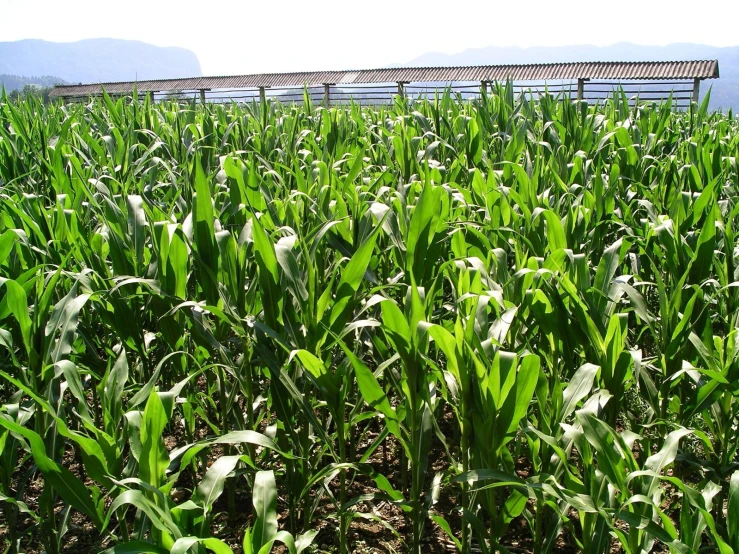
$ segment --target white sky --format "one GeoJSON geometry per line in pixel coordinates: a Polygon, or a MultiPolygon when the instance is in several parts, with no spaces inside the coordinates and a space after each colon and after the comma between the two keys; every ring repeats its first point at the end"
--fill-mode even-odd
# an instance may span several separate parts
{"type": "Polygon", "coordinates": [[[139,40],[162,46],[181,46],[193,50],[200,59],[203,72],[210,75],[258,72],[375,67],[407,62],[428,51],[451,53],[484,46],[547,46],[580,44],[607,45],[623,41],[652,45],[663,45],[675,42],[692,42],[720,46],[739,44],[739,2],[735,0],[634,0],[628,1],[582,0],[418,0],[411,2],[403,0],[265,0],[259,1],[211,0],[0,0],[0,42],[32,38],[63,42],[104,37],[139,40]]]}

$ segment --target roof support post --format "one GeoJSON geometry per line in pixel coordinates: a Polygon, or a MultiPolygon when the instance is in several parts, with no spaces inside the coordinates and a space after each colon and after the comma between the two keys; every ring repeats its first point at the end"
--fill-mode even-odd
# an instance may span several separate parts
{"type": "Polygon", "coordinates": [[[577,81],[577,100],[579,101],[583,100],[584,96],[584,92],[585,84],[586,79],[580,77],[577,81]]]}
{"type": "Polygon", "coordinates": [[[701,78],[694,78],[693,82],[692,101],[692,102],[697,103],[698,103],[699,99],[700,87],[701,78]]]}
{"type": "Polygon", "coordinates": [[[200,89],[199,91],[201,103],[204,105],[205,105],[206,101],[205,93],[205,89],[200,89]]]}
{"type": "Polygon", "coordinates": [[[266,127],[268,106],[266,96],[266,86],[260,86],[259,89],[260,103],[262,115],[262,122],[263,130],[265,126],[266,127]]]}
{"type": "Polygon", "coordinates": [[[398,81],[397,84],[397,93],[401,98],[405,98],[405,91],[404,87],[407,82],[403,81],[398,81]]]}
{"type": "Polygon", "coordinates": [[[324,87],[324,94],[323,103],[325,108],[328,109],[330,108],[330,90],[331,84],[325,82],[324,87]]]}
{"type": "Polygon", "coordinates": [[[481,82],[481,87],[482,91],[486,94],[488,93],[488,89],[489,81],[483,80],[481,82]]]}

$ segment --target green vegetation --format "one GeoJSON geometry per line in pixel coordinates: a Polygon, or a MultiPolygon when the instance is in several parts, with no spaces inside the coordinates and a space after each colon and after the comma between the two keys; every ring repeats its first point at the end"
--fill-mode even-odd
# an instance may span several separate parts
{"type": "Polygon", "coordinates": [[[8,94],[10,100],[18,100],[32,95],[40,97],[45,104],[50,101],[50,93],[55,84],[65,84],[63,80],[53,77],[24,77],[13,75],[0,74],[0,89],[4,89],[8,94]]]}
{"type": "Polygon", "coordinates": [[[28,85],[43,88],[51,88],[57,84],[67,84],[65,81],[57,77],[50,76],[34,77],[26,77],[18,75],[2,74],[0,72],[0,83],[8,93],[17,90],[21,90],[28,85]]]}
{"type": "Polygon", "coordinates": [[[388,109],[223,105],[102,99],[84,104],[43,106],[37,99],[0,103],[0,523],[8,551],[68,552],[82,538],[96,540],[85,552],[356,552],[362,540],[377,552],[442,552],[442,540],[460,552],[714,552],[739,554],[739,346],[738,319],[739,125],[733,116],[707,112],[707,102],[680,113],[667,104],[632,107],[619,95],[599,107],[548,97],[535,102],[515,98],[511,87],[499,86],[479,101],[463,102],[449,96],[410,103],[398,98],[388,109]]]}
{"type": "Polygon", "coordinates": [[[44,103],[48,103],[50,100],[50,93],[53,89],[53,87],[41,87],[33,85],[26,85],[21,89],[12,90],[8,95],[8,99],[11,101],[19,101],[33,96],[39,98],[44,103]]]}

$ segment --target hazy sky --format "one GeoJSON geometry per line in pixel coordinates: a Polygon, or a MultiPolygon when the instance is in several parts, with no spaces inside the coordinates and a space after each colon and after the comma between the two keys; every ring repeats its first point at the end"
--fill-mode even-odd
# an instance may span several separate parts
{"type": "Polygon", "coordinates": [[[488,1],[450,0],[373,0],[355,1],[323,0],[264,0],[260,1],[206,0],[195,2],[188,0],[0,0],[0,42],[34,37],[58,42],[104,37],[140,40],[162,46],[182,46],[195,51],[206,75],[258,72],[376,67],[409,61],[428,51],[451,53],[482,46],[542,46],[583,44],[606,45],[622,41],[653,45],[687,41],[725,47],[739,43],[737,28],[739,4],[736,0],[641,0],[635,1],[569,0],[488,1]]]}

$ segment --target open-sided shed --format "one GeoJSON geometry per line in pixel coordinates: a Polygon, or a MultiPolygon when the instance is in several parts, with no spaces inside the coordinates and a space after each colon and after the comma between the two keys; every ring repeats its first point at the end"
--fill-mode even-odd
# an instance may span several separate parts
{"type": "Polygon", "coordinates": [[[303,88],[326,104],[351,98],[375,102],[391,99],[394,94],[416,96],[445,87],[469,96],[492,82],[512,82],[518,90],[563,92],[580,99],[595,100],[619,87],[629,96],[639,96],[646,99],[659,99],[671,94],[679,104],[697,100],[702,80],[719,78],[718,60],[695,61],[627,62],[584,62],[541,64],[489,65],[458,67],[417,67],[260,74],[81,84],[56,86],[50,96],[72,100],[99,95],[103,89],[110,95],[128,95],[134,92],[158,95],[198,95],[202,101],[245,100],[266,100],[267,96],[289,101],[302,99],[303,88]]]}

